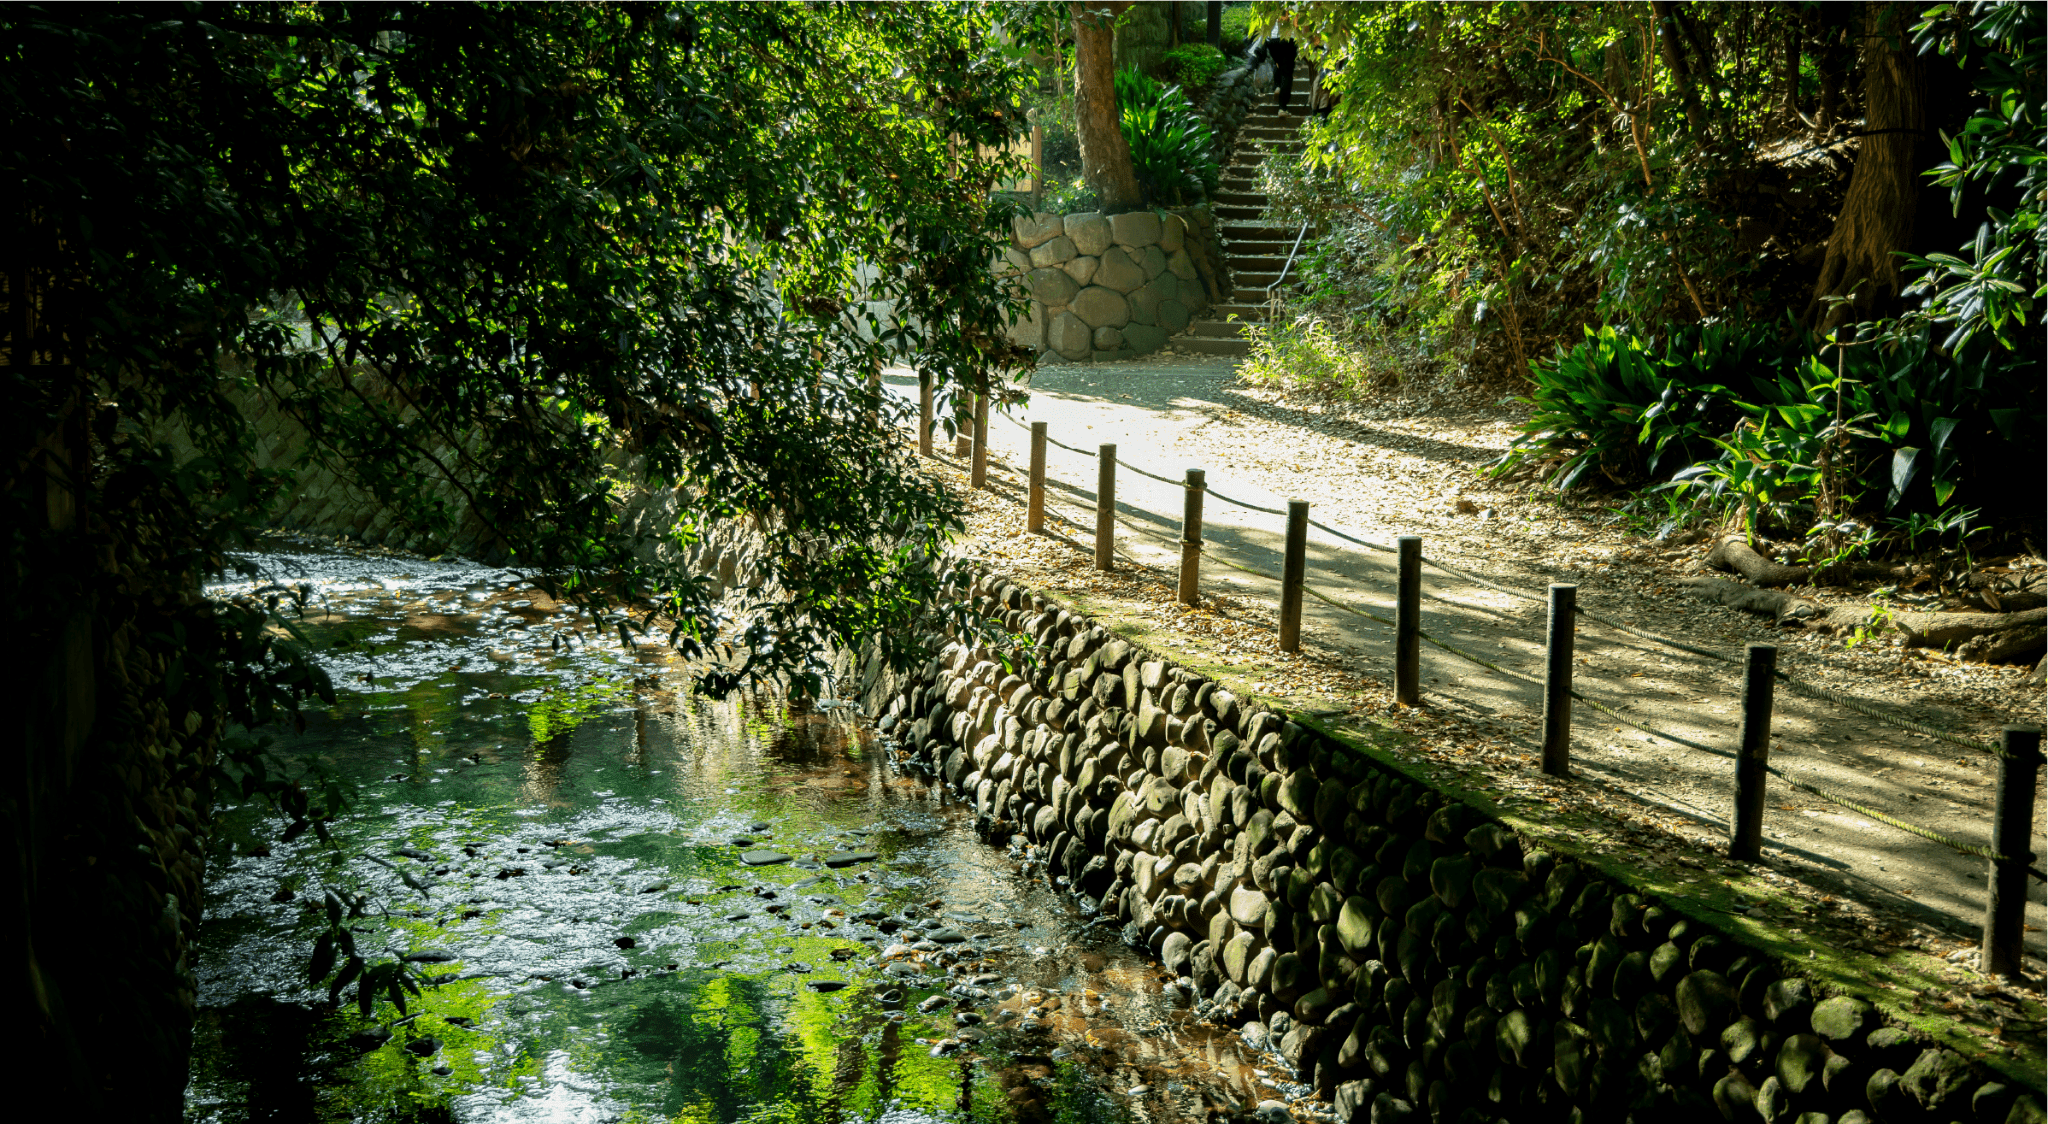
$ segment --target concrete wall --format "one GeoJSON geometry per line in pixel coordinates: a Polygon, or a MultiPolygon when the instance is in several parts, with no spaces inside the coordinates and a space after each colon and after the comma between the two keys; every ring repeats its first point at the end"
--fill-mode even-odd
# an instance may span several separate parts
{"type": "Polygon", "coordinates": [[[1143,210],[1111,216],[1091,212],[1065,215],[1042,213],[1016,218],[1005,276],[1020,277],[1031,298],[1031,315],[1010,330],[1012,341],[1040,352],[1040,363],[1123,360],[1157,351],[1215,298],[1203,268],[1215,277],[1214,216],[1203,207],[1164,214],[1143,210]]]}
{"type": "Polygon", "coordinates": [[[1823,1124],[2042,1121],[2039,1087],[2022,1091],[1893,1025],[1856,997],[1823,995],[1785,965],[1717,929],[1569,859],[1527,848],[1513,832],[1351,747],[1147,652],[1042,597],[990,576],[971,591],[977,606],[1035,640],[1041,665],[1027,675],[1007,674],[985,653],[954,643],[905,682],[869,674],[860,683],[884,733],[908,760],[975,805],[983,835],[998,843],[1019,832],[1048,851],[1051,872],[1197,988],[1200,1012],[1272,1047],[1348,1121],[1640,1120],[1667,1119],[1823,1124]]]}

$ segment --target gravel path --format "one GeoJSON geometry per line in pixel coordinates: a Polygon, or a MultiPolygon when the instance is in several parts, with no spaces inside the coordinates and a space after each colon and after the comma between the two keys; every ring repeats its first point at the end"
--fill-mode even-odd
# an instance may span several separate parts
{"type": "MultiPolygon", "coordinates": [[[[1496,490],[1472,471],[1507,447],[1513,416],[1503,411],[1348,419],[1236,383],[1234,361],[1165,356],[1123,364],[1041,368],[1016,422],[1046,421],[1052,438],[1082,450],[1113,441],[1123,460],[1170,479],[1202,466],[1214,491],[1267,508],[1307,499],[1312,517],[1373,543],[1418,533],[1427,555],[1539,597],[1548,582],[1577,582],[1582,607],[1740,660],[1746,642],[1776,643],[1781,669],[1889,712],[1991,743],[2004,723],[2041,721],[2043,692],[2022,685],[2023,670],[1965,665],[1887,643],[1845,644],[1686,597],[1673,580],[1700,571],[1704,547],[1669,549],[1631,534],[1606,511],[1496,490]]],[[[1453,769],[1479,772],[1507,799],[1604,809],[1620,824],[1607,846],[1642,849],[1646,860],[1699,864],[1724,849],[1733,798],[1732,761],[1630,730],[1580,703],[1572,747],[1576,785],[1550,783],[1533,767],[1542,706],[1539,691],[1424,645],[1424,707],[1390,708],[1392,629],[1308,598],[1300,656],[1280,654],[1273,641],[1277,583],[1223,568],[1218,558],[1278,573],[1285,520],[1208,498],[1203,606],[1191,612],[1172,602],[1183,490],[1119,470],[1120,548],[1141,566],[1112,577],[1091,569],[1096,457],[1053,448],[1047,457],[1054,535],[1024,536],[1022,510],[1029,437],[1025,425],[993,421],[991,492],[974,498],[976,549],[1008,572],[1052,589],[1111,597],[1268,694],[1423,730],[1445,724],[1429,752],[1453,769]]],[[[1765,825],[1766,865],[1813,902],[1816,914],[1852,921],[1827,937],[1969,959],[1984,914],[1985,864],[1772,781],[1765,825]]],[[[1968,842],[1988,845],[1995,763],[1989,755],[1911,734],[1781,689],[1776,701],[1771,760],[1791,775],[1968,842]]],[[[1737,739],[1740,669],[1581,621],[1574,685],[1643,725],[1732,751],[1737,739]]],[[[1541,677],[1545,607],[1424,568],[1425,599],[1423,629],[1506,668],[1541,677]]],[[[1307,584],[1341,601],[1392,617],[1393,559],[1310,529],[1307,584]]],[[[2044,954],[2042,884],[2030,881],[2026,942],[2034,958],[2044,954]]],[[[891,372],[892,387],[915,394],[908,372],[891,372]]]]}

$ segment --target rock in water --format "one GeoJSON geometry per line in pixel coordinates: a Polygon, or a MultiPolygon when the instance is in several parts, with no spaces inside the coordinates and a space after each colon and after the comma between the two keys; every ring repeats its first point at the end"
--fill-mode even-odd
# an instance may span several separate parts
{"type": "Polygon", "coordinates": [[[744,851],[739,857],[741,861],[747,865],[756,866],[774,865],[791,862],[792,856],[771,850],[762,849],[744,851]]]}

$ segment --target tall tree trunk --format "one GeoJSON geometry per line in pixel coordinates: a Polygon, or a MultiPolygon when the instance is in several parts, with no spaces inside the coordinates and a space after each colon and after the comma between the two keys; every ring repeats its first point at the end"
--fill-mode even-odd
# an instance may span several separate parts
{"type": "Polygon", "coordinates": [[[1781,86],[1779,115],[1787,125],[1800,121],[1798,101],[1801,53],[1801,27],[1795,23],[1784,28],[1782,35],[1782,52],[1780,60],[1780,80],[1781,86]]]}
{"type": "Polygon", "coordinates": [[[1211,0],[1207,3],[1206,40],[1209,46],[1221,47],[1221,19],[1223,7],[1221,0],[1211,0]]]}
{"type": "Polygon", "coordinates": [[[1852,320],[1886,315],[1896,308],[1903,283],[1896,254],[1910,247],[1921,191],[1921,133],[1925,128],[1924,75],[1910,38],[1916,13],[1912,4],[1873,2],[1866,7],[1862,53],[1865,126],[1849,187],[1832,233],[1805,319],[1821,331],[1852,320]],[[1823,298],[1850,295],[1853,303],[1830,310],[1823,298]]]}
{"type": "Polygon", "coordinates": [[[1658,25],[1658,41],[1664,59],[1682,96],[1688,123],[1695,135],[1704,139],[1708,134],[1708,123],[1681,37],[1680,21],[1685,17],[1666,0],[1652,0],[1651,6],[1658,25]]]}
{"type": "Polygon", "coordinates": [[[1133,167],[1128,143],[1121,132],[1114,88],[1113,18],[1131,5],[1128,0],[1087,3],[1076,0],[1070,4],[1075,37],[1075,69],[1077,130],[1084,178],[1104,213],[1120,213],[1142,207],[1143,200],[1133,167]]]}

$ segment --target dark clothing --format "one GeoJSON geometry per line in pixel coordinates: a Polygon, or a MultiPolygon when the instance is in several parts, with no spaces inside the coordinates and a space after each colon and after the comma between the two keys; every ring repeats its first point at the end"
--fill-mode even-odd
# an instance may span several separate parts
{"type": "Polygon", "coordinates": [[[1273,65],[1277,104],[1283,110],[1287,108],[1291,97],[1293,73],[1297,55],[1297,46],[1292,40],[1269,38],[1255,46],[1247,60],[1253,69],[1269,59],[1273,65]]]}

